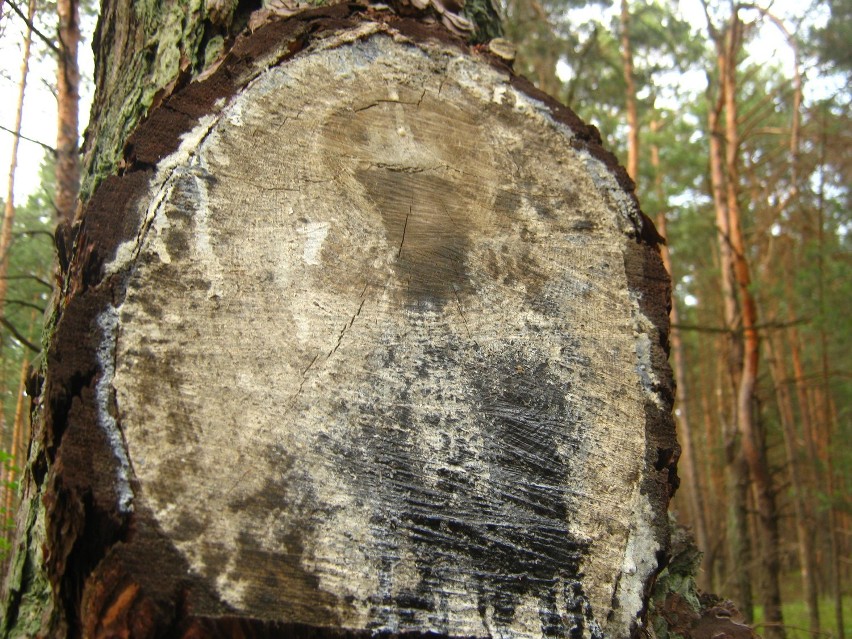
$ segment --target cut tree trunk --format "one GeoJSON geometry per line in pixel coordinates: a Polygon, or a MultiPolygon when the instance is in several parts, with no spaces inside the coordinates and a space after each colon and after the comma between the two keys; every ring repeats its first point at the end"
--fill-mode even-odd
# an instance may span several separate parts
{"type": "Polygon", "coordinates": [[[666,360],[669,281],[660,259],[655,228],[640,212],[623,169],[601,148],[595,131],[479,49],[473,50],[440,26],[339,4],[272,21],[239,38],[218,66],[164,96],[125,144],[122,174],[101,179],[82,215],[55,315],[25,486],[18,557],[13,561],[4,623],[6,630],[77,636],[336,636],[432,632],[445,637],[630,637],[643,631],[649,591],[669,552],[667,505],[677,482],[671,375],[666,360]]]}

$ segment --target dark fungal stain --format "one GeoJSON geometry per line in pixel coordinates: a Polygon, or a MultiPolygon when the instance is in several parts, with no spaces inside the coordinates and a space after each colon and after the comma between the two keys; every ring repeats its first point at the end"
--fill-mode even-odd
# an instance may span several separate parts
{"type": "Polygon", "coordinates": [[[420,173],[395,172],[383,169],[357,171],[356,177],[364,186],[380,212],[386,230],[388,246],[398,248],[392,264],[397,277],[397,289],[407,300],[408,305],[415,309],[441,308],[449,301],[454,301],[469,289],[466,260],[469,243],[468,233],[470,225],[468,218],[469,202],[459,195],[457,186],[442,177],[420,173]]]}
{"type": "Polygon", "coordinates": [[[371,527],[382,555],[377,558],[380,588],[371,601],[371,628],[414,628],[417,619],[428,618],[440,632],[447,585],[457,581],[471,583],[480,618],[499,628],[512,626],[521,600],[531,596],[538,600],[541,632],[546,637],[580,637],[586,629],[592,637],[601,638],[581,582],[581,563],[589,547],[570,533],[569,486],[573,463],[582,464],[579,439],[572,436],[583,418],[565,397],[565,383],[548,370],[548,365],[539,357],[508,344],[498,354],[425,344],[420,370],[408,370],[391,347],[384,363],[399,382],[379,400],[351,408],[360,416],[351,447],[332,444],[334,453],[359,480],[356,489],[362,502],[373,506],[371,527]],[[470,389],[466,397],[437,398],[432,411],[414,413],[409,407],[417,402],[415,380],[437,373],[457,379],[450,386],[470,389]],[[416,558],[417,583],[402,585],[395,578],[395,566],[403,553],[416,558]],[[426,430],[443,434],[427,453],[417,445],[417,435],[426,430]],[[455,412],[443,410],[444,400],[459,404],[464,422],[454,420],[455,412]]]}
{"type": "Polygon", "coordinates": [[[374,94],[333,114],[323,125],[319,142],[330,171],[351,173],[362,187],[365,206],[372,210],[384,228],[389,261],[395,277],[392,289],[401,306],[416,312],[440,311],[447,305],[460,305],[471,288],[468,258],[471,241],[491,209],[494,196],[489,185],[495,167],[476,112],[468,105],[459,106],[456,101],[442,99],[434,88],[413,87],[399,81],[390,88],[377,89],[374,94]],[[388,155],[388,146],[398,145],[399,153],[388,155]],[[348,153],[341,155],[340,148],[349,149],[348,153]]]}
{"type": "MultiPolygon", "coordinates": [[[[321,589],[318,577],[304,568],[303,561],[305,552],[304,541],[313,537],[317,522],[329,515],[317,510],[318,499],[312,488],[312,482],[308,472],[297,464],[294,457],[279,447],[267,451],[271,469],[277,469],[277,475],[266,479],[264,486],[249,496],[233,500],[228,506],[239,521],[255,527],[247,527],[240,532],[237,541],[237,564],[243,567],[239,574],[251,573],[253,577],[242,595],[247,609],[266,613],[283,619],[287,618],[320,625],[338,625],[337,612],[343,604],[337,597],[321,589]],[[275,548],[267,549],[266,537],[271,537],[275,548]]],[[[226,563],[208,567],[208,578],[215,581],[216,577],[227,572],[231,555],[227,555],[226,563]]]]}

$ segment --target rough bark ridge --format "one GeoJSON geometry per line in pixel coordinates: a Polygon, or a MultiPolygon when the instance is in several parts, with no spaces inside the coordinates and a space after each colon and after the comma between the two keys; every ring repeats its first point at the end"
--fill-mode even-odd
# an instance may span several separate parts
{"type": "Polygon", "coordinates": [[[242,38],[204,79],[173,88],[124,146],[123,173],[103,179],[85,208],[57,304],[25,490],[26,503],[4,620],[6,632],[67,636],[368,636],[372,635],[629,637],[642,631],[649,588],[670,552],[665,508],[677,481],[670,370],[666,364],[668,279],[660,259],[654,227],[638,210],[629,177],[600,146],[593,128],[439,26],[341,4],[271,22],[242,38]]]}

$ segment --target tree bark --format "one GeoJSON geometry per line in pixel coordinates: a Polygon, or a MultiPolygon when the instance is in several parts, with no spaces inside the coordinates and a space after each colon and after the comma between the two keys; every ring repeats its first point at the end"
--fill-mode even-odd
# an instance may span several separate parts
{"type": "MultiPolygon", "coordinates": [[[[56,307],[19,523],[19,550],[8,584],[4,629],[13,634],[31,628],[48,636],[231,636],[370,636],[374,633],[432,633],[447,637],[637,636],[644,628],[648,593],[670,550],[666,506],[677,483],[671,376],[666,361],[669,281],[660,259],[656,229],[637,207],[628,176],[600,146],[594,128],[440,26],[344,3],[268,20],[243,35],[207,69],[168,83],[117,155],[121,173],[99,177],[82,214],[56,307]]],[[[126,8],[106,6],[100,40],[126,8]]],[[[99,86],[100,105],[126,104],[99,86]]],[[[97,126],[106,131],[122,119],[107,111],[97,126]]]]}

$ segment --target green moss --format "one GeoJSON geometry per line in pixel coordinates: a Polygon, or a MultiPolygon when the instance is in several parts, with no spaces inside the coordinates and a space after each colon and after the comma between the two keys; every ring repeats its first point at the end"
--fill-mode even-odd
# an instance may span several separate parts
{"type": "Polygon", "coordinates": [[[12,609],[4,609],[0,621],[0,635],[11,638],[42,636],[47,628],[53,627],[57,611],[50,582],[42,569],[44,564],[40,555],[45,542],[44,509],[43,500],[39,497],[28,501],[23,540],[19,539],[10,565],[7,585],[10,593],[19,593],[8,598],[5,603],[16,602],[12,609]]]}
{"type": "Polygon", "coordinates": [[[126,140],[147,113],[157,95],[172,84],[184,71],[193,76],[201,72],[210,58],[210,46],[201,51],[204,28],[204,0],[181,0],[174,2],[159,0],[138,0],[133,3],[131,20],[137,31],[127,35],[145,43],[122,63],[120,71],[113,76],[108,99],[93,116],[99,119],[94,145],[81,190],[81,200],[86,201],[98,183],[115,171],[121,159],[126,140]]]}
{"type": "Polygon", "coordinates": [[[684,528],[678,525],[674,519],[670,517],[672,557],[668,565],[657,577],[649,603],[649,622],[657,639],[683,639],[680,631],[692,625],[690,617],[699,618],[702,607],[699,599],[695,576],[699,570],[702,554],[696,547],[694,541],[684,528]]]}
{"type": "Polygon", "coordinates": [[[211,38],[208,42],[204,52],[204,68],[208,67],[217,60],[224,49],[224,36],[218,35],[211,38]]]}
{"type": "Polygon", "coordinates": [[[464,6],[464,15],[474,24],[475,30],[472,40],[476,43],[486,42],[495,38],[503,36],[502,22],[499,13],[495,8],[493,0],[467,0],[464,6]]]}

